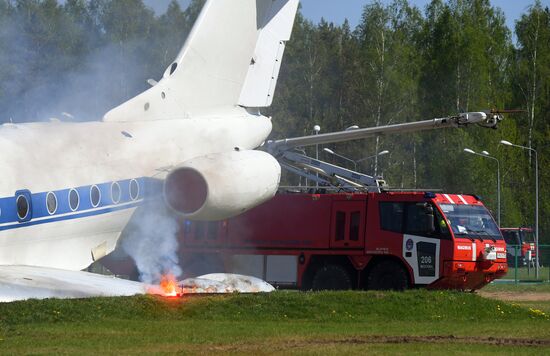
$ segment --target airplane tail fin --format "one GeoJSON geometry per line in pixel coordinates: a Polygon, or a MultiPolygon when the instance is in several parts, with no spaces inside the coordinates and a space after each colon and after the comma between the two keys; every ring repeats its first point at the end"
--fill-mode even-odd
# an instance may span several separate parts
{"type": "Polygon", "coordinates": [[[205,5],[177,58],[167,69],[162,79],[151,88],[108,112],[104,117],[104,121],[154,120],[186,117],[217,112],[237,106],[252,107],[266,107],[271,105],[286,41],[289,40],[298,6],[299,0],[208,0],[205,5]]]}

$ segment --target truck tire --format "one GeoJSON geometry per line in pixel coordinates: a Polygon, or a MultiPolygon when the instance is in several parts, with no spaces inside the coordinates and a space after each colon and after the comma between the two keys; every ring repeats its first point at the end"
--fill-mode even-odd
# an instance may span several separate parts
{"type": "Polygon", "coordinates": [[[353,285],[349,274],[346,269],[339,265],[329,264],[331,265],[320,266],[316,271],[313,277],[311,286],[313,291],[330,290],[347,290],[352,289],[353,285]]]}
{"type": "Polygon", "coordinates": [[[374,290],[394,290],[401,291],[407,289],[409,285],[407,273],[405,269],[401,265],[394,261],[390,260],[384,260],[372,267],[367,276],[367,289],[374,290]]]}

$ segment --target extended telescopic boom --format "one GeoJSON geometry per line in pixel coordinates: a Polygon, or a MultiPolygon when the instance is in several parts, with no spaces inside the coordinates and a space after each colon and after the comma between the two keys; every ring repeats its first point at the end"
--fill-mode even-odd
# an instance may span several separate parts
{"type": "Polygon", "coordinates": [[[273,155],[277,157],[290,150],[299,147],[333,143],[373,137],[377,135],[394,134],[404,133],[446,128],[456,128],[463,127],[474,124],[487,128],[496,128],[498,124],[502,119],[501,113],[496,111],[489,111],[485,112],[474,112],[464,113],[454,116],[414,122],[382,126],[345,131],[336,132],[270,141],[267,144],[267,150],[273,155]]]}

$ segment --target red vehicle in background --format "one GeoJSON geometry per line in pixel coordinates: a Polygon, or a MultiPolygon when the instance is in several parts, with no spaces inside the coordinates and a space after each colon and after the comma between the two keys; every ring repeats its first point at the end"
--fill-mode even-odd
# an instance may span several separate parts
{"type": "Polygon", "coordinates": [[[535,263],[536,252],[536,248],[533,229],[528,227],[522,227],[518,228],[500,228],[501,231],[507,246],[507,250],[508,266],[515,266],[516,262],[516,255],[517,257],[517,266],[524,266],[535,263]]]}
{"type": "Polygon", "coordinates": [[[418,192],[345,193],[310,194],[286,192],[276,195],[272,200],[237,217],[219,222],[205,222],[185,221],[179,234],[182,268],[189,276],[212,272],[229,272],[256,276],[281,287],[298,288],[303,290],[346,289],[403,289],[420,286],[432,288],[471,290],[478,289],[507,273],[506,244],[493,218],[477,197],[468,195],[439,194],[418,192]]]}

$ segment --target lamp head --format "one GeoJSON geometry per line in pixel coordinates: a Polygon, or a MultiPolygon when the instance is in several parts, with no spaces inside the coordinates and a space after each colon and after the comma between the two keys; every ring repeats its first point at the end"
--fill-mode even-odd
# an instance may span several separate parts
{"type": "Polygon", "coordinates": [[[468,148],[466,148],[462,151],[472,154],[476,154],[474,153],[476,152],[468,148]]]}
{"type": "Polygon", "coordinates": [[[335,152],[328,148],[325,148],[322,150],[330,154],[335,154],[335,152]]]}
{"type": "Polygon", "coordinates": [[[505,140],[501,140],[500,143],[500,144],[508,146],[512,146],[514,145],[510,142],[505,140]]]}

